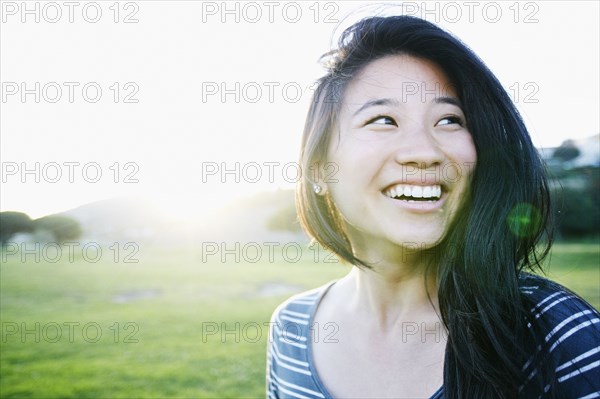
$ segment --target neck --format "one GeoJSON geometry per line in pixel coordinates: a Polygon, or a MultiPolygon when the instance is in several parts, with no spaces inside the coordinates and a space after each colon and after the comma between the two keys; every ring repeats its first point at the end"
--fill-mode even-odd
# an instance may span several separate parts
{"type": "Polygon", "coordinates": [[[351,294],[351,299],[348,304],[354,314],[363,315],[372,321],[374,326],[383,331],[392,331],[397,329],[400,324],[408,322],[439,322],[436,280],[435,273],[425,274],[425,263],[418,260],[421,256],[416,257],[408,257],[406,262],[396,262],[390,263],[381,261],[376,264],[372,270],[354,267],[347,277],[351,294]]]}

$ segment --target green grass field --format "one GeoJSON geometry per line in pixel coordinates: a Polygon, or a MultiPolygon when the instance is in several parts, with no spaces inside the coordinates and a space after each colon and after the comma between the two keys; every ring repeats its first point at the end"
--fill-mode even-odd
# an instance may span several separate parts
{"type": "MultiPolygon", "coordinates": [[[[16,255],[2,260],[0,268],[1,287],[0,398],[183,398],[264,397],[264,378],[267,323],[274,308],[293,293],[318,286],[345,274],[349,268],[336,263],[323,263],[323,252],[318,263],[311,258],[316,254],[307,250],[303,259],[294,264],[281,259],[270,262],[265,253],[258,263],[212,260],[204,263],[199,254],[184,250],[173,251],[141,250],[135,257],[140,263],[114,262],[112,251],[106,251],[98,262],[93,263],[78,256],[71,262],[65,255],[57,262],[37,261],[29,254],[25,262],[16,255]]],[[[556,244],[549,266],[550,277],[574,290],[600,309],[600,250],[596,243],[556,244]]]]}

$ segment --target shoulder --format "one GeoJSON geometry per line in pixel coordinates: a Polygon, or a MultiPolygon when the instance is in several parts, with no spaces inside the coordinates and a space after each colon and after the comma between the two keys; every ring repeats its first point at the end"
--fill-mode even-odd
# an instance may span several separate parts
{"type": "Polygon", "coordinates": [[[319,287],[315,288],[293,295],[283,302],[277,307],[273,313],[273,315],[279,314],[285,310],[305,310],[311,308],[322,295],[332,282],[329,282],[319,287]]]}
{"type": "Polygon", "coordinates": [[[336,280],[327,283],[319,287],[315,288],[293,295],[278,306],[273,312],[271,319],[271,324],[275,323],[277,326],[293,324],[300,326],[304,326],[308,325],[308,321],[313,315],[319,302],[323,295],[327,290],[336,280]]]}
{"type": "Polygon", "coordinates": [[[324,397],[318,384],[313,377],[313,371],[309,345],[311,340],[311,321],[319,301],[323,294],[334,281],[316,288],[294,295],[279,305],[272,314],[269,329],[269,335],[267,355],[267,392],[269,398],[290,397],[299,397],[320,398],[324,397]]]}
{"type": "Polygon", "coordinates": [[[306,348],[305,342],[310,338],[310,323],[320,300],[327,289],[336,281],[331,281],[319,287],[315,288],[293,295],[282,303],[273,311],[270,322],[269,332],[269,336],[276,340],[304,349],[306,348]]]}
{"type": "MultiPolygon", "coordinates": [[[[523,295],[528,312],[528,328],[535,338],[539,359],[545,359],[545,367],[552,377],[549,384],[569,397],[578,397],[600,391],[600,313],[583,299],[567,288],[546,278],[529,274],[523,274],[520,279],[520,289],[523,295]]],[[[538,372],[534,361],[525,365],[530,379],[538,372]]]]}
{"type": "Polygon", "coordinates": [[[600,313],[582,298],[567,288],[546,278],[525,273],[520,279],[520,288],[528,308],[529,327],[535,326],[540,331],[545,333],[545,339],[550,346],[551,352],[560,347],[580,346],[582,338],[592,344],[599,345],[600,321],[600,313]]]}
{"type": "Polygon", "coordinates": [[[588,303],[578,295],[567,288],[553,281],[543,277],[530,274],[523,274],[520,278],[519,283],[520,289],[524,297],[526,303],[533,323],[540,319],[540,323],[555,327],[571,322],[584,322],[582,327],[591,326],[593,331],[598,331],[600,321],[599,317],[600,313],[588,303]]]}

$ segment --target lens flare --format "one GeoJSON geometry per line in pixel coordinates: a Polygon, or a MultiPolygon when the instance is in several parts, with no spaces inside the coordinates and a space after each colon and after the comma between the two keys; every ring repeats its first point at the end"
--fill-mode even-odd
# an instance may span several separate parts
{"type": "Polygon", "coordinates": [[[523,238],[535,236],[538,232],[541,224],[541,213],[537,208],[527,203],[518,203],[512,208],[507,217],[507,223],[510,230],[515,236],[523,238]]]}

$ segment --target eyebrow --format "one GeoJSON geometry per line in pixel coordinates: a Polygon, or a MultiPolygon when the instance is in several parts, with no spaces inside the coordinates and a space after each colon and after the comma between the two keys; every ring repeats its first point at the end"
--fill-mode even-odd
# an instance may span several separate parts
{"type": "Polygon", "coordinates": [[[447,104],[454,105],[462,109],[462,105],[458,98],[445,96],[441,96],[443,97],[437,97],[434,99],[434,103],[439,104],[447,104]]]}
{"type": "Polygon", "coordinates": [[[395,106],[399,105],[399,104],[398,100],[389,98],[384,98],[380,99],[377,99],[368,101],[361,106],[358,110],[354,112],[353,116],[355,116],[361,112],[365,109],[370,107],[384,105],[391,105],[395,106]]]}
{"type": "MultiPolygon", "coordinates": [[[[398,106],[400,102],[396,99],[388,98],[384,98],[380,99],[371,100],[366,102],[354,112],[353,116],[355,116],[364,110],[370,107],[378,106],[383,105],[387,105],[398,106]]],[[[456,106],[462,109],[462,104],[458,99],[454,97],[443,96],[441,97],[437,97],[432,101],[437,104],[448,104],[456,106]]]]}

